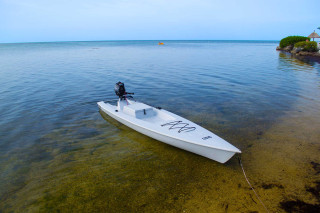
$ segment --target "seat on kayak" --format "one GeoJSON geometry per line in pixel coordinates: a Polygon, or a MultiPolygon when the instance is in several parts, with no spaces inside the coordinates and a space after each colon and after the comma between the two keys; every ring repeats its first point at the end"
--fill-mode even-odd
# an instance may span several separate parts
{"type": "Polygon", "coordinates": [[[127,105],[123,107],[123,111],[124,113],[139,119],[147,118],[151,117],[155,115],[155,113],[153,110],[153,108],[145,104],[141,103],[136,103],[128,105],[127,105]]]}

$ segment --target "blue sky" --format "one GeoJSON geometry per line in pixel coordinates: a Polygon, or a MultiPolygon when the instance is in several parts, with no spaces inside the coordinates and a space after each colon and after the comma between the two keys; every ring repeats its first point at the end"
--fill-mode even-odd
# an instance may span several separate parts
{"type": "Polygon", "coordinates": [[[302,35],[307,36],[320,25],[320,0],[200,0],[0,0],[0,43],[21,42],[66,41],[109,40],[242,40],[278,40],[289,35],[302,35]]]}

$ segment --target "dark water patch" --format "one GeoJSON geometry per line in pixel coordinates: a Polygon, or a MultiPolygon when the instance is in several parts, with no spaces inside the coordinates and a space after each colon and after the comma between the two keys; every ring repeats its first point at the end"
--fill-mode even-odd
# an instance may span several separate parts
{"type": "Polygon", "coordinates": [[[257,204],[257,203],[254,199],[252,194],[249,194],[250,197],[253,203],[257,204]]]}
{"type": "Polygon", "coordinates": [[[260,186],[264,189],[270,189],[275,187],[281,189],[285,188],[280,184],[265,184],[265,183],[260,186]]]}
{"type": "Polygon", "coordinates": [[[301,212],[306,213],[308,212],[313,213],[320,212],[320,181],[316,181],[314,184],[317,186],[313,187],[306,187],[306,191],[311,193],[319,203],[315,204],[308,203],[298,199],[295,200],[285,201],[280,202],[280,204],[281,208],[285,210],[287,212],[301,212]]]}
{"type": "Polygon", "coordinates": [[[247,148],[251,148],[253,145],[254,144],[249,144],[248,143],[247,148]]]}
{"type": "Polygon", "coordinates": [[[305,202],[298,199],[296,200],[286,201],[280,202],[280,207],[287,212],[292,213],[318,213],[320,210],[320,205],[318,204],[310,204],[305,202]]]}
{"type": "Polygon", "coordinates": [[[78,128],[77,131],[79,131],[77,138],[81,139],[92,138],[100,134],[99,130],[98,132],[97,129],[93,128],[81,127],[83,128],[78,128]]]}
{"type": "Polygon", "coordinates": [[[318,56],[298,56],[294,55],[292,56],[304,62],[312,65],[319,64],[320,64],[320,57],[318,56]]]}
{"type": "Polygon", "coordinates": [[[224,211],[227,212],[228,212],[229,204],[227,203],[223,203],[222,207],[224,207],[224,211]]]}
{"type": "Polygon", "coordinates": [[[313,184],[317,185],[314,187],[308,187],[307,186],[306,191],[310,192],[314,197],[315,195],[315,197],[318,201],[320,204],[320,181],[318,181],[313,184]]]}
{"type": "Polygon", "coordinates": [[[311,163],[312,167],[316,172],[317,175],[320,174],[320,164],[312,161],[311,163]]]}
{"type": "Polygon", "coordinates": [[[11,187],[16,188],[22,188],[25,184],[25,179],[26,175],[30,172],[33,163],[41,162],[45,162],[53,160],[52,154],[43,143],[45,143],[46,139],[39,139],[37,144],[32,146],[27,149],[17,148],[6,154],[1,156],[0,160],[1,164],[0,163],[1,172],[0,176],[5,181],[1,181],[0,186],[0,197],[2,192],[12,194],[10,191],[11,187]]]}

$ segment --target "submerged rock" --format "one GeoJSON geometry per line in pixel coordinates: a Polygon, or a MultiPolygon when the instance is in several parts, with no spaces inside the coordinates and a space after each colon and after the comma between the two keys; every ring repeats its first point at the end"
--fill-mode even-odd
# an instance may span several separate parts
{"type": "Polygon", "coordinates": [[[301,51],[297,53],[293,53],[294,55],[301,56],[309,56],[316,57],[320,57],[320,53],[318,52],[313,52],[301,51]]]}
{"type": "Polygon", "coordinates": [[[276,49],[276,50],[281,51],[283,51],[288,52],[296,56],[308,56],[320,58],[320,50],[315,52],[303,51],[301,47],[296,48],[292,45],[290,45],[284,48],[280,48],[278,45],[276,49]]]}

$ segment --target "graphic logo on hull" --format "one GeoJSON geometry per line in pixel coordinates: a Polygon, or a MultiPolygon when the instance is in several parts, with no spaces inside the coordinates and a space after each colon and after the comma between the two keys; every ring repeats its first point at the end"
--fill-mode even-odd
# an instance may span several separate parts
{"type": "Polygon", "coordinates": [[[188,132],[193,131],[197,128],[195,127],[190,127],[188,123],[184,123],[181,121],[174,121],[172,122],[166,123],[161,125],[161,127],[167,126],[171,126],[169,128],[169,130],[175,129],[179,129],[178,132],[179,133],[184,132],[188,132]]]}
{"type": "Polygon", "coordinates": [[[212,138],[211,136],[205,136],[207,137],[203,137],[202,140],[206,140],[212,138]]]}

